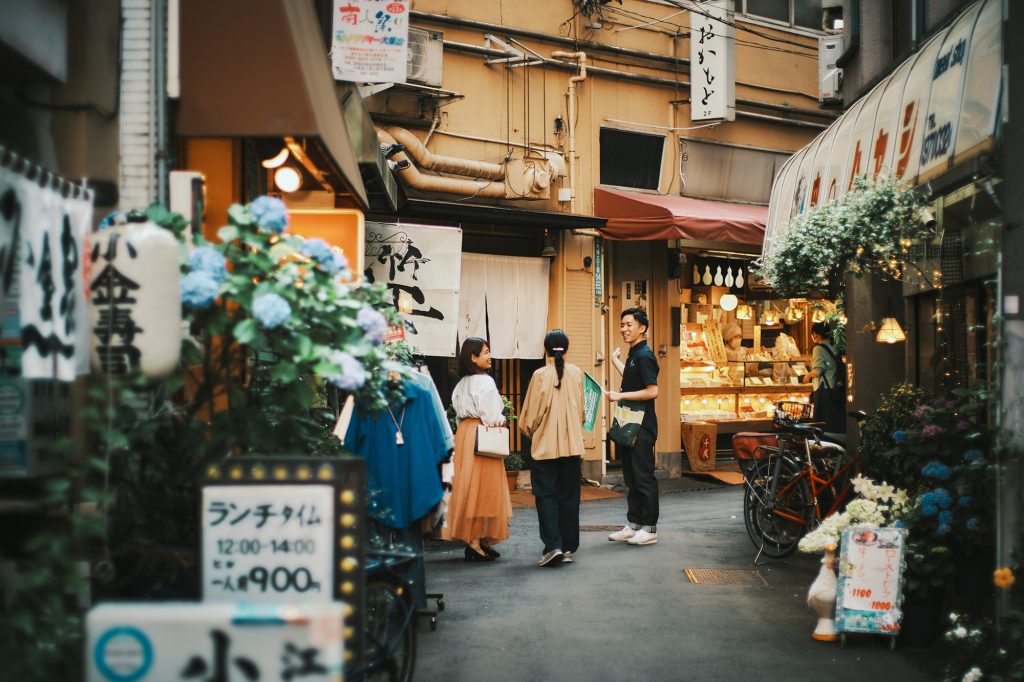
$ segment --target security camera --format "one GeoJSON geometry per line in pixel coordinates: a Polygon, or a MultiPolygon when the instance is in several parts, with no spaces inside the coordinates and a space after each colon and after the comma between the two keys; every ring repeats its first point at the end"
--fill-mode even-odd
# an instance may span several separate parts
{"type": "Polygon", "coordinates": [[[398,153],[406,151],[406,147],[400,143],[393,143],[395,144],[381,145],[382,151],[385,158],[389,159],[398,153]]]}

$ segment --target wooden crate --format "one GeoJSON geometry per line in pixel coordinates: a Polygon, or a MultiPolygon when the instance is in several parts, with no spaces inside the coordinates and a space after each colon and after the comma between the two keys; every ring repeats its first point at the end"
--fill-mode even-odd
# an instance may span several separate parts
{"type": "Polygon", "coordinates": [[[682,422],[680,425],[682,445],[686,453],[692,471],[709,471],[716,469],[716,451],[717,425],[709,422],[682,422]]]}

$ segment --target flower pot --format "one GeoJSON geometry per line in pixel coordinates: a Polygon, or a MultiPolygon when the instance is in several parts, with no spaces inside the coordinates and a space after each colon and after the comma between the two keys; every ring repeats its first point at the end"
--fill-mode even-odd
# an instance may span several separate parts
{"type": "Polygon", "coordinates": [[[993,573],[995,569],[995,548],[982,546],[961,553],[957,553],[954,557],[955,577],[954,586],[957,594],[968,598],[983,598],[991,596],[994,588],[993,581],[993,573]]]}
{"type": "Polygon", "coordinates": [[[944,625],[943,614],[944,598],[941,593],[922,594],[916,593],[910,593],[905,596],[903,607],[903,617],[898,641],[900,645],[915,648],[929,648],[940,634],[944,625]]]}
{"type": "Polygon", "coordinates": [[[506,475],[508,488],[510,493],[514,493],[517,489],[518,475],[519,471],[506,471],[506,475]]]}

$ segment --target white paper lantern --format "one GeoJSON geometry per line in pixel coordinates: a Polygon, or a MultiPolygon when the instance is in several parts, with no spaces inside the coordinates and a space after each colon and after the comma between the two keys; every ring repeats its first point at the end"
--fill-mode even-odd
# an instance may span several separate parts
{"type": "Polygon", "coordinates": [[[90,326],[91,339],[90,350],[92,367],[97,372],[113,375],[141,374],[148,379],[159,379],[170,373],[178,365],[181,340],[181,316],[179,251],[177,241],[171,232],[150,222],[131,222],[93,234],[91,242],[89,280],[90,326]]]}

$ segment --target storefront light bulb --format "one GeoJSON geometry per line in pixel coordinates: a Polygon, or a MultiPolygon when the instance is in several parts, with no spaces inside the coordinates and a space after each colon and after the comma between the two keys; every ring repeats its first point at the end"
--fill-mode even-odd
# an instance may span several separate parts
{"type": "Polygon", "coordinates": [[[721,296],[719,303],[722,310],[727,311],[731,311],[736,309],[738,304],[738,300],[736,296],[732,294],[725,294],[721,296]]]}
{"type": "Polygon", "coordinates": [[[271,158],[263,160],[261,164],[264,168],[271,169],[280,167],[287,159],[289,155],[289,151],[287,147],[283,147],[278,154],[271,158]]]}
{"type": "Polygon", "coordinates": [[[748,320],[752,319],[752,309],[750,305],[745,304],[737,306],[735,314],[736,319],[741,320],[748,320]]]}
{"type": "Polygon", "coordinates": [[[279,190],[286,193],[294,192],[300,188],[302,181],[301,176],[297,170],[291,166],[286,165],[277,169],[274,174],[274,183],[279,190]]]}

